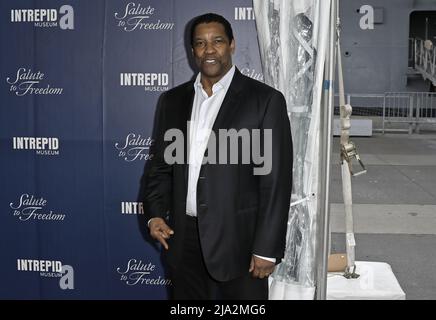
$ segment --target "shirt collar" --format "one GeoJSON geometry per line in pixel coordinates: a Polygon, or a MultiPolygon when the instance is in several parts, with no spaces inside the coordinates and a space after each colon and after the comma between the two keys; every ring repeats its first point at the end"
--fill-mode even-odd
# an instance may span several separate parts
{"type": "MultiPolygon", "coordinates": [[[[219,89],[224,89],[227,91],[230,86],[232,80],[235,72],[235,65],[232,65],[232,66],[229,70],[218,82],[213,85],[212,90],[213,94],[219,89]]],[[[194,88],[195,90],[199,89],[203,89],[203,87],[201,83],[201,73],[199,72],[194,83],[194,88]]]]}

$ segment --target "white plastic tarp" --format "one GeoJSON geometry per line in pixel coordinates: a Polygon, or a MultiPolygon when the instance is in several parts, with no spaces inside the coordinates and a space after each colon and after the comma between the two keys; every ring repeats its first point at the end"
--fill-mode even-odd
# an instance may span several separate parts
{"type": "Polygon", "coordinates": [[[313,299],[315,291],[316,258],[315,249],[317,244],[316,229],[322,227],[317,225],[319,169],[320,114],[325,58],[328,47],[328,34],[330,24],[335,22],[330,21],[331,0],[254,0],[254,9],[265,82],[281,91],[286,98],[291,126],[294,148],[293,179],[293,190],[288,225],[286,255],[270,278],[270,299],[313,299]]]}

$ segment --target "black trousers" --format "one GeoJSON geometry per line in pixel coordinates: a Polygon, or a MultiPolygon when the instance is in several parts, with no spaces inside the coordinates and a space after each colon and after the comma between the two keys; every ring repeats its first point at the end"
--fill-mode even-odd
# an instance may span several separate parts
{"type": "Polygon", "coordinates": [[[176,268],[170,268],[170,275],[172,282],[172,298],[179,300],[258,300],[268,300],[268,278],[261,279],[253,278],[248,271],[248,265],[246,275],[230,281],[220,282],[213,279],[207,271],[202,254],[199,240],[197,219],[192,217],[187,216],[184,245],[181,261],[176,268]]]}

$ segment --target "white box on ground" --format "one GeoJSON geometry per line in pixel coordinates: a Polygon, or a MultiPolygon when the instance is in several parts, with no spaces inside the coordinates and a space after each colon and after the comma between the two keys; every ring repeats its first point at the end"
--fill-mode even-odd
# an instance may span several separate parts
{"type": "Polygon", "coordinates": [[[405,300],[406,297],[404,292],[401,288],[389,264],[381,262],[376,262],[356,261],[356,273],[361,276],[356,279],[347,279],[340,273],[328,273],[327,284],[327,300],[405,300]]]}
{"type": "MultiPolygon", "coordinates": [[[[372,119],[351,119],[350,136],[372,136],[372,119]]],[[[340,119],[335,118],[337,119],[334,119],[334,136],[340,136],[341,132],[340,125],[340,119]]]]}

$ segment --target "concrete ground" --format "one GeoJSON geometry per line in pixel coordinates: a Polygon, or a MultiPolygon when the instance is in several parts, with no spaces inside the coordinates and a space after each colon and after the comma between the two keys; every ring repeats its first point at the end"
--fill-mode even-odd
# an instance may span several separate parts
{"type": "MultiPolygon", "coordinates": [[[[353,206],[354,223],[356,242],[356,260],[386,262],[390,265],[399,283],[406,295],[406,299],[436,299],[436,131],[430,131],[419,134],[375,134],[371,137],[350,137],[356,145],[362,160],[369,171],[365,174],[352,178],[353,206]]],[[[339,139],[334,137],[330,192],[331,210],[332,252],[345,252],[345,223],[339,160],[339,139]]]]}

